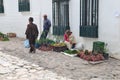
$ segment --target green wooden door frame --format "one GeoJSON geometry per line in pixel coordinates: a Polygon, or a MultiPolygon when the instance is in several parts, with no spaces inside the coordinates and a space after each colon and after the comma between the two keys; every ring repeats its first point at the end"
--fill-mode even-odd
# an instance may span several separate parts
{"type": "Polygon", "coordinates": [[[82,37],[97,38],[98,38],[98,28],[99,30],[98,25],[98,14],[99,4],[99,0],[80,0],[80,36],[82,37]]]}
{"type": "Polygon", "coordinates": [[[62,36],[63,36],[66,30],[70,29],[69,26],[53,26],[53,35],[62,36]]]}
{"type": "Polygon", "coordinates": [[[65,1],[70,1],[68,0],[51,0],[54,2],[58,2],[65,1]]]}
{"type": "Polygon", "coordinates": [[[59,35],[57,36],[63,35],[66,30],[69,29],[70,29],[69,22],[69,0],[53,0],[53,35],[59,35]]]}
{"type": "Polygon", "coordinates": [[[98,26],[81,26],[80,29],[80,36],[83,37],[94,38],[98,38],[98,26]]]}
{"type": "Polygon", "coordinates": [[[0,13],[4,13],[4,7],[3,0],[0,0],[0,13]]]}

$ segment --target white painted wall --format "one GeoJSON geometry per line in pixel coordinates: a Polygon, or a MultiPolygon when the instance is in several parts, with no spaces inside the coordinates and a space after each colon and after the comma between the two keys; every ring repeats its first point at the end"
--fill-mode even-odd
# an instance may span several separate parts
{"type": "Polygon", "coordinates": [[[43,30],[40,30],[42,26],[43,19],[42,18],[43,14],[48,14],[48,19],[49,17],[51,21],[52,17],[51,19],[52,11],[52,5],[51,0],[30,0],[30,10],[31,8],[30,12],[19,12],[18,9],[18,0],[4,0],[4,7],[5,13],[1,14],[0,15],[0,31],[6,33],[10,32],[14,32],[17,33],[18,38],[19,37],[25,37],[25,33],[24,35],[26,28],[27,23],[28,25],[28,19],[29,17],[33,17],[34,19],[34,23],[38,25],[39,30],[41,31],[43,30]]]}
{"type": "MultiPolygon", "coordinates": [[[[110,52],[115,53],[113,52],[118,52],[119,54],[120,50],[119,48],[120,46],[120,42],[119,44],[120,38],[120,4],[120,0],[99,0],[99,38],[84,38],[79,36],[79,30],[80,14],[79,16],[80,10],[80,0],[70,0],[69,8],[70,14],[69,12],[70,22],[70,26],[72,31],[76,38],[78,42],[80,42],[84,43],[86,49],[92,50],[92,47],[93,41],[103,41],[107,43],[108,43],[108,47],[110,51],[110,52]]],[[[30,12],[18,12],[18,4],[17,0],[4,0],[5,12],[6,13],[0,14],[0,32],[4,32],[5,33],[9,32],[13,32],[17,33],[18,37],[25,37],[24,33],[26,28],[26,26],[28,23],[28,19],[30,16],[34,17],[34,23],[36,23],[37,24],[41,34],[43,22],[43,15],[46,14],[47,14],[49,19],[52,21],[52,0],[30,0],[30,4],[31,10],[30,12]]]]}
{"type": "MultiPolygon", "coordinates": [[[[40,11],[41,9],[40,16],[41,21],[40,25],[41,23],[40,27],[41,25],[40,34],[42,32],[43,26],[42,28],[43,24],[43,15],[46,14],[48,15],[48,18],[51,22],[52,24],[52,0],[39,0],[40,4],[39,5],[40,9],[41,7],[40,11]]],[[[33,0],[33,2],[34,2],[34,1],[33,0]]],[[[36,11],[37,11],[37,10],[36,9],[36,11]]]]}
{"type": "Polygon", "coordinates": [[[84,43],[86,49],[92,50],[93,45],[93,41],[102,41],[106,43],[108,43],[108,47],[110,51],[111,52],[118,51],[120,46],[120,42],[119,44],[120,38],[120,4],[119,6],[120,0],[115,0],[117,1],[111,0],[98,0],[100,1],[99,4],[99,38],[87,38],[79,37],[79,26],[80,18],[79,20],[80,16],[79,14],[80,10],[80,4],[79,0],[70,0],[70,24],[71,30],[72,30],[74,35],[76,36],[77,40],[78,41],[84,43]]]}
{"type": "Polygon", "coordinates": [[[99,9],[99,37],[98,39],[94,39],[84,38],[84,40],[86,48],[91,49],[92,49],[92,42],[96,40],[102,41],[108,43],[108,47],[110,51],[110,52],[114,52],[118,50],[119,50],[119,46],[120,46],[119,42],[120,38],[120,7],[119,2],[120,2],[119,0],[113,1],[115,0],[100,0],[99,9]],[[119,16],[116,16],[116,12],[118,15],[119,16]]]}
{"type": "Polygon", "coordinates": [[[93,41],[97,40],[98,39],[86,38],[80,37],[79,34],[80,28],[79,30],[80,26],[80,0],[70,0],[70,9],[69,7],[70,11],[70,24],[71,30],[75,36],[77,40],[77,42],[82,42],[84,45],[86,49],[90,49],[91,50],[92,49],[92,45],[93,41]]]}
{"type": "Polygon", "coordinates": [[[119,44],[120,38],[120,4],[119,6],[120,0],[114,0],[116,1],[112,0],[100,0],[100,4],[99,17],[99,40],[101,40],[107,43],[108,43],[108,47],[110,51],[111,52],[113,53],[117,51],[120,51],[119,46],[120,48],[120,42],[119,44]]]}
{"type": "MultiPolygon", "coordinates": [[[[70,20],[70,26],[71,30],[77,39],[79,38],[79,32],[80,18],[80,0],[70,0],[69,5],[69,10],[70,14],[69,12],[70,20]]],[[[77,40],[80,41],[82,40],[77,40]]]]}

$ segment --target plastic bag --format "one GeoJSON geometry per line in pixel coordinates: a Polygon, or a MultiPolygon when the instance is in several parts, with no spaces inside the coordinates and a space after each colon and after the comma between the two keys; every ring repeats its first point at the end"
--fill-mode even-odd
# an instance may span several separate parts
{"type": "Polygon", "coordinates": [[[77,43],[75,46],[75,49],[82,50],[84,49],[84,47],[83,43],[79,43],[81,42],[77,43]]]}
{"type": "Polygon", "coordinates": [[[25,48],[29,48],[30,47],[29,42],[29,40],[27,38],[24,42],[24,44],[25,48]]]}

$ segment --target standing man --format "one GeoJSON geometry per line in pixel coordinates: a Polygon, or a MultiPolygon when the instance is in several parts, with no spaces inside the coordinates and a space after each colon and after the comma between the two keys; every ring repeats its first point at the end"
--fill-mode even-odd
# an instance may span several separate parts
{"type": "Polygon", "coordinates": [[[30,47],[29,53],[33,53],[31,52],[35,53],[35,40],[37,39],[39,31],[38,33],[38,30],[37,25],[33,23],[33,18],[31,16],[29,19],[29,24],[27,26],[26,33],[25,31],[26,37],[29,41],[30,47]]]}
{"type": "Polygon", "coordinates": [[[40,37],[40,39],[46,39],[47,36],[51,26],[51,23],[49,19],[47,19],[47,15],[46,14],[42,17],[44,18],[43,27],[43,31],[40,37]]]}

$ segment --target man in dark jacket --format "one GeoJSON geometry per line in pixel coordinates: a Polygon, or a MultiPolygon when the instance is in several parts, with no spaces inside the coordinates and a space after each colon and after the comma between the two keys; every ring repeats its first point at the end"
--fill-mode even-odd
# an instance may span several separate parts
{"type": "Polygon", "coordinates": [[[43,31],[40,37],[40,39],[46,39],[47,36],[51,26],[51,22],[50,21],[47,17],[47,15],[42,16],[44,17],[43,27],[43,31]]]}
{"type": "Polygon", "coordinates": [[[35,45],[34,47],[35,43],[36,38],[37,39],[39,31],[38,33],[38,30],[37,25],[33,23],[33,18],[31,16],[29,19],[29,24],[27,26],[26,33],[25,31],[26,37],[29,41],[30,47],[30,48],[29,52],[32,53],[32,52],[35,53],[35,45]]]}

